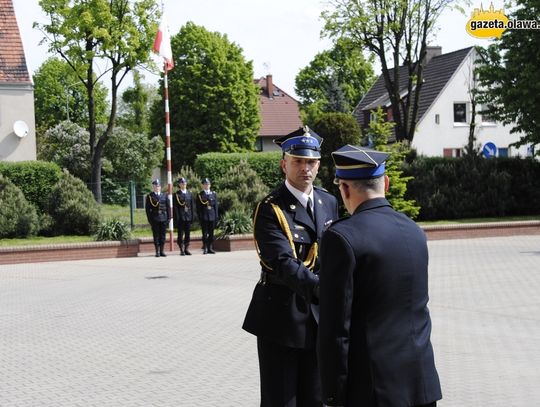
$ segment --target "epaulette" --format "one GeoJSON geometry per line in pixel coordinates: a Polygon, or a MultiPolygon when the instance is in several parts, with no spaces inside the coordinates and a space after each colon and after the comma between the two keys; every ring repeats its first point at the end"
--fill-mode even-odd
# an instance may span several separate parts
{"type": "Polygon", "coordinates": [[[314,185],[313,184],[314,189],[330,194],[330,192],[326,189],[322,187],[314,185]]]}
{"type": "Polygon", "coordinates": [[[276,198],[272,192],[271,194],[267,195],[261,202],[265,204],[272,203],[274,202],[276,198]]]}
{"type": "Polygon", "coordinates": [[[327,229],[329,229],[331,228],[338,223],[345,220],[350,219],[350,216],[345,216],[333,221],[332,222],[330,225],[328,225],[327,229]]]}

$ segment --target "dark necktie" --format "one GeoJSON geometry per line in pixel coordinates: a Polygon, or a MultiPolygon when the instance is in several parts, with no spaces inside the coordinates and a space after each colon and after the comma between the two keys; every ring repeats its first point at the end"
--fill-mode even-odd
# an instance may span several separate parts
{"type": "Polygon", "coordinates": [[[312,202],[311,198],[308,198],[308,200],[306,208],[308,214],[313,221],[315,221],[314,216],[312,210],[312,202]]]}

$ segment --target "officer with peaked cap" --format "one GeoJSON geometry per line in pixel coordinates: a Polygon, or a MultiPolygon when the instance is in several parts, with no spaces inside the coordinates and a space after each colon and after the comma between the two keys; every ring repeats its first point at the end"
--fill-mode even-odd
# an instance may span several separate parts
{"type": "Polygon", "coordinates": [[[145,203],[145,207],[146,215],[152,229],[156,257],[166,257],[164,250],[168,218],[167,194],[161,192],[161,184],[159,179],[152,180],[153,191],[146,196],[145,203]]]}
{"type": "Polygon", "coordinates": [[[320,381],[315,350],[318,314],[318,299],[316,295],[319,283],[319,273],[318,247],[323,229],[338,217],[338,207],[336,198],[324,190],[313,185],[319,168],[321,138],[306,126],[273,141],[281,147],[283,154],[280,164],[286,180],[257,205],[254,215],[254,236],[262,270],[244,321],[243,329],[257,336],[257,342],[260,372],[261,406],[321,407],[320,381]]]}
{"type": "Polygon", "coordinates": [[[390,182],[384,171],[388,153],[347,145],[332,153],[336,169],[336,179],[344,204],[351,216],[335,222],[324,232],[321,244],[320,307],[318,354],[324,404],[328,406],[434,406],[442,396],[431,343],[431,323],[428,307],[428,251],[425,234],[411,219],[393,209],[385,197],[390,182]]]}
{"type": "Polygon", "coordinates": [[[195,201],[193,195],[187,188],[187,181],[183,176],[177,180],[178,189],[173,196],[173,205],[175,221],[178,230],[177,243],[180,249],[180,256],[191,255],[189,250],[191,225],[194,219],[195,201]]]}
{"type": "Polygon", "coordinates": [[[197,196],[196,202],[199,221],[201,225],[203,246],[203,254],[216,254],[213,248],[214,234],[214,230],[218,220],[219,210],[218,198],[216,192],[210,189],[211,185],[210,179],[206,178],[201,181],[202,189],[197,196]]]}

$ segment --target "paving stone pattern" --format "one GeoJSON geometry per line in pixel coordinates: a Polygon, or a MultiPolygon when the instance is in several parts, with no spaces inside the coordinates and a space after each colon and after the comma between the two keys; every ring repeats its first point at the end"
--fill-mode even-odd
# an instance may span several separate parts
{"type": "MultiPolygon", "coordinates": [[[[165,258],[144,257],[9,265],[0,266],[0,407],[172,407],[225,406],[256,407],[259,402],[259,382],[255,338],[240,329],[258,274],[258,261],[254,251],[237,251],[204,256],[196,252],[191,258],[172,255],[165,258]]],[[[484,406],[540,406],[540,235],[430,241],[430,306],[433,322],[433,342],[445,398],[438,404],[443,407],[484,406]]]]}

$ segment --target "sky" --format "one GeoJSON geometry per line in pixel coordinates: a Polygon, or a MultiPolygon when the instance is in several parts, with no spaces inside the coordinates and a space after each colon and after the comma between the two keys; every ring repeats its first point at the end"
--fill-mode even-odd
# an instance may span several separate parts
{"type": "MultiPolygon", "coordinates": [[[[230,41],[234,42],[243,49],[245,58],[252,61],[255,78],[259,78],[272,73],[274,84],[294,97],[295,77],[301,69],[307,66],[316,54],[331,47],[330,39],[321,39],[320,32],[324,24],[319,16],[324,7],[324,1],[314,0],[162,0],[172,36],[189,20],[210,30],[226,34],[230,41]]],[[[12,0],[14,5],[25,51],[28,68],[31,76],[49,56],[46,45],[38,45],[44,35],[37,29],[31,28],[34,22],[47,22],[46,18],[43,14],[37,0],[12,0]]],[[[438,22],[439,30],[431,45],[442,46],[442,52],[446,53],[474,45],[488,45],[488,40],[474,38],[465,31],[465,25],[470,15],[469,10],[464,14],[455,11],[444,13],[438,22]]],[[[145,72],[145,82],[157,83],[159,75],[145,72]]],[[[480,1],[473,0],[471,8],[480,7],[480,1]]],[[[492,1],[496,8],[502,7],[502,1],[492,1]]]]}

